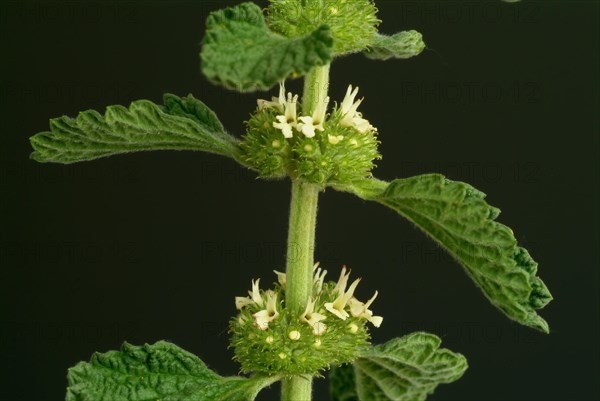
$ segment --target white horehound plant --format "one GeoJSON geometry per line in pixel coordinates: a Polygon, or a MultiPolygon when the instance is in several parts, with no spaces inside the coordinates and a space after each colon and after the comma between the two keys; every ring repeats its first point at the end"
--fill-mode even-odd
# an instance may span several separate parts
{"type": "Polygon", "coordinates": [[[369,329],[380,326],[384,319],[371,310],[378,292],[365,302],[353,296],[360,279],[350,281],[350,270],[343,266],[337,281],[325,281],[326,271],[315,264],[313,255],[318,194],[331,188],[388,206],[413,223],[448,251],[461,265],[490,301],[510,319],[547,333],[549,325],[535,312],[553,299],[543,282],[536,276],[537,266],[526,250],[519,247],[511,229],[495,221],[500,211],[484,202],[485,194],[464,183],[452,181],[435,173],[385,182],[372,177],[374,163],[378,158],[378,131],[359,111],[358,89],[349,85],[345,98],[336,103],[328,97],[330,63],[337,57],[359,52],[374,60],[404,59],[416,56],[426,47],[417,31],[407,31],[388,36],[379,33],[375,5],[369,0],[273,0],[265,11],[251,2],[209,14],[200,56],[203,73],[213,82],[242,93],[279,87],[278,95],[269,100],[259,99],[257,109],[249,119],[246,133],[240,139],[228,134],[213,111],[192,96],[165,95],[162,106],[143,99],[131,103],[130,107],[110,106],[103,115],[93,111],[84,111],[75,118],[63,117],[50,120],[50,131],[32,136],[33,159],[42,162],[73,163],[128,152],[154,150],[199,150],[229,156],[264,179],[289,178],[292,185],[286,272],[276,272],[277,281],[271,289],[262,289],[256,277],[248,296],[234,298],[238,313],[230,322],[231,346],[245,376],[223,377],[210,370],[199,358],[166,341],[138,346],[125,343],[120,350],[94,355],[89,362],[81,362],[68,371],[67,401],[101,401],[253,400],[261,389],[281,380],[283,401],[310,401],[313,378],[331,369],[331,397],[338,401],[424,400],[438,385],[459,379],[468,366],[463,356],[440,347],[440,338],[420,331],[371,347],[369,329]],[[305,76],[303,97],[285,92],[285,80],[305,76]]]}

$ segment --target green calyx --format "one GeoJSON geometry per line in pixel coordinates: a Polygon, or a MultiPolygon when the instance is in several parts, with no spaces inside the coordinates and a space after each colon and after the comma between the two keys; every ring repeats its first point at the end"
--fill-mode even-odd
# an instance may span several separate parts
{"type": "Polygon", "coordinates": [[[263,373],[269,375],[318,375],[332,364],[351,363],[369,344],[369,330],[367,326],[369,322],[378,327],[382,323],[382,318],[374,315],[369,308],[376,295],[366,303],[359,302],[353,295],[354,289],[360,280],[356,280],[346,289],[349,275],[344,268],[338,282],[324,282],[326,271],[316,269],[312,294],[302,314],[285,308],[285,274],[279,273],[279,282],[272,289],[264,291],[258,288],[258,280],[253,283],[253,288],[248,297],[236,297],[236,306],[241,312],[230,321],[231,345],[235,350],[235,358],[242,366],[242,371],[246,373],[263,373]]]}
{"type": "Polygon", "coordinates": [[[376,15],[377,9],[371,0],[276,0],[272,0],[267,10],[268,16],[268,23],[272,30],[288,37],[297,37],[305,35],[313,31],[321,25],[326,25],[330,28],[334,41],[334,53],[339,54],[358,52],[370,45],[380,22],[376,15]]]}
{"type": "Polygon", "coordinates": [[[261,178],[281,178],[287,176],[322,186],[338,183],[348,183],[371,176],[371,171],[375,166],[374,161],[381,158],[378,149],[377,130],[355,110],[362,100],[354,101],[357,91],[350,87],[343,103],[335,105],[330,113],[325,113],[329,102],[321,102],[311,116],[303,115],[300,103],[289,94],[286,101],[283,87],[279,97],[270,102],[259,100],[259,108],[247,123],[247,132],[241,145],[241,160],[248,166],[256,170],[261,178]]]}

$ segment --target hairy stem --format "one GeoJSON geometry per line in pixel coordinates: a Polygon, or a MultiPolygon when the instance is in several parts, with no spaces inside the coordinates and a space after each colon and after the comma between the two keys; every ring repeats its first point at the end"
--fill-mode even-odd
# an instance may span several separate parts
{"type": "Polygon", "coordinates": [[[282,382],[282,401],[310,401],[312,394],[312,376],[295,376],[288,379],[284,379],[282,382]]]}
{"type": "MultiPolygon", "coordinates": [[[[299,315],[304,311],[312,290],[312,269],[314,262],[314,251],[316,220],[319,186],[299,180],[294,180],[292,184],[292,192],[290,208],[286,273],[286,306],[299,315]]],[[[329,65],[321,67],[316,67],[306,76],[304,89],[303,106],[302,110],[305,115],[313,112],[317,103],[326,99],[329,82],[329,65]]],[[[282,401],[310,401],[312,390],[312,376],[295,376],[282,380],[282,401]]]]}
{"type": "Polygon", "coordinates": [[[312,113],[316,105],[320,102],[324,101],[328,94],[330,65],[328,63],[327,65],[313,68],[307,75],[305,78],[303,100],[303,106],[302,110],[304,115],[308,115],[312,113]]]}
{"type": "Polygon", "coordinates": [[[314,254],[314,237],[319,186],[297,180],[292,183],[292,193],[289,224],[287,264],[286,269],[286,308],[290,309],[299,315],[303,312],[312,289],[312,270],[314,254]]]}

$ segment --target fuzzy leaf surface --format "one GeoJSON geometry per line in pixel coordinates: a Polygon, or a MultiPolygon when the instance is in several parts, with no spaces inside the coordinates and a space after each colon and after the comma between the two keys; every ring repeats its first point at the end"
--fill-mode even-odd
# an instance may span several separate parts
{"type": "Polygon", "coordinates": [[[233,157],[238,153],[238,140],[226,132],[214,112],[203,103],[190,95],[184,98],[166,93],[163,107],[146,100],[133,101],[128,109],[122,106],[108,106],[104,115],[92,110],[81,112],[76,119],[65,116],[50,120],[50,131],[37,134],[30,138],[34,151],[31,156],[35,161],[42,162],[71,163],[91,160],[118,154],[140,151],[161,150],[188,150],[203,151],[233,157]]]}
{"type": "Polygon", "coordinates": [[[500,212],[485,201],[485,194],[465,183],[452,181],[439,174],[428,174],[404,179],[397,179],[389,183],[374,179],[363,180],[347,186],[338,186],[337,189],[351,192],[364,199],[376,201],[389,207],[415,224],[448,251],[465,269],[467,273],[490,301],[508,317],[522,324],[546,333],[550,331],[547,322],[536,313],[536,309],[542,308],[552,300],[552,296],[540,278],[536,276],[538,265],[530,256],[526,249],[519,247],[511,229],[495,221],[500,212]]]}
{"type": "Polygon", "coordinates": [[[423,401],[432,393],[439,384],[450,383],[460,378],[468,367],[465,357],[460,354],[439,348],[441,341],[437,336],[427,333],[417,332],[403,337],[394,339],[384,344],[371,347],[367,350],[351,365],[346,365],[335,369],[331,381],[331,393],[333,401],[349,401],[353,400],[366,401],[423,401]],[[355,394],[350,388],[355,388],[355,394]],[[339,385],[345,382],[345,386],[339,385]]]}
{"type": "Polygon", "coordinates": [[[261,8],[253,3],[243,3],[239,5],[210,13],[206,23],[207,30],[201,53],[202,70],[208,79],[231,89],[241,91],[267,90],[280,81],[292,75],[295,76],[307,73],[311,68],[329,63],[332,59],[333,40],[329,28],[323,25],[304,36],[295,38],[288,38],[271,31],[267,25],[261,8]]]}
{"type": "Polygon", "coordinates": [[[252,378],[232,377],[223,377],[211,370],[196,356],[168,342],[160,341],[152,345],[135,346],[124,342],[120,350],[94,354],[89,362],[81,362],[69,370],[66,401],[205,401],[251,401],[262,388],[276,381],[275,377],[256,377],[252,378]]]}
{"type": "Polygon", "coordinates": [[[354,368],[352,364],[346,364],[339,366],[333,366],[329,374],[330,396],[332,401],[355,401],[359,399],[356,391],[356,380],[354,368]]]}
{"type": "Polygon", "coordinates": [[[364,53],[367,58],[375,60],[402,59],[407,59],[418,55],[424,50],[426,46],[422,38],[422,34],[414,30],[410,30],[397,33],[391,36],[379,34],[375,35],[372,42],[364,53]]]}

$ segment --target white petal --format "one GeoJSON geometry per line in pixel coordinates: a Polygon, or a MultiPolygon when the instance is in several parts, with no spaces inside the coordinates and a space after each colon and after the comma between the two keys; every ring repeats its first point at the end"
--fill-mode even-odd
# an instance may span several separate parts
{"type": "Polygon", "coordinates": [[[346,270],[347,270],[346,266],[343,266],[341,272],[340,276],[336,285],[334,288],[334,292],[336,292],[339,294],[343,294],[345,291],[347,283],[350,274],[349,272],[346,276],[346,270]]]}
{"type": "MultiPolygon", "coordinates": [[[[317,125],[322,127],[323,122],[324,123],[326,115],[327,109],[330,99],[328,96],[323,102],[319,102],[316,107],[312,117],[313,120],[317,125]]],[[[320,129],[321,131],[324,129],[320,129]]]]}
{"type": "Polygon", "coordinates": [[[292,94],[288,92],[288,98],[285,107],[285,114],[286,120],[288,123],[293,122],[295,122],[297,117],[296,113],[296,109],[298,97],[298,95],[292,96],[292,94]]]}
{"type": "Polygon", "coordinates": [[[313,283],[316,288],[316,292],[319,293],[321,292],[324,281],[324,279],[327,273],[327,271],[320,268],[317,268],[315,273],[314,276],[313,283]]]}
{"type": "Polygon", "coordinates": [[[378,328],[382,324],[383,318],[384,317],[378,316],[373,316],[369,319],[368,319],[374,326],[378,328]]]}
{"type": "Polygon", "coordinates": [[[235,302],[237,310],[239,310],[245,306],[255,304],[255,302],[253,300],[248,297],[235,297],[235,302]]]}
{"type": "Polygon", "coordinates": [[[292,138],[293,136],[292,126],[287,124],[283,127],[282,132],[284,137],[287,138],[292,138]]]}
{"type": "Polygon", "coordinates": [[[315,127],[311,125],[304,125],[301,130],[304,135],[308,138],[313,138],[315,135],[315,127]]]}
{"type": "Polygon", "coordinates": [[[283,105],[279,103],[278,98],[274,97],[273,96],[272,101],[268,101],[263,99],[258,99],[257,102],[260,111],[261,110],[272,108],[276,109],[281,112],[285,112],[284,111],[283,105]]]}
{"type": "Polygon", "coordinates": [[[343,320],[346,320],[349,316],[347,312],[343,310],[339,310],[335,308],[333,303],[325,303],[325,308],[331,313],[343,320]]]}
{"type": "Polygon", "coordinates": [[[354,102],[354,100],[358,92],[359,88],[357,87],[356,87],[353,92],[352,84],[351,86],[350,84],[347,90],[346,95],[340,107],[342,114],[347,114],[350,110],[354,102]]]}
{"type": "Polygon", "coordinates": [[[368,300],[365,304],[365,309],[368,309],[370,306],[374,301],[377,297],[378,295],[378,291],[375,291],[375,292],[371,299],[368,300]]]}
{"type": "Polygon", "coordinates": [[[351,127],[355,126],[355,119],[361,116],[357,116],[357,110],[360,105],[364,99],[360,99],[354,103],[344,115],[341,121],[340,120],[340,125],[343,127],[351,127]]]}
{"type": "Polygon", "coordinates": [[[326,320],[326,316],[322,314],[315,312],[311,314],[311,317],[310,322],[314,322],[312,323],[315,324],[323,320],[326,320]]]}
{"type": "Polygon", "coordinates": [[[286,101],[285,96],[285,85],[284,81],[280,81],[280,88],[278,102],[282,107],[284,106],[286,101]]]}
{"type": "Polygon", "coordinates": [[[354,117],[352,120],[352,124],[355,129],[362,134],[364,134],[375,129],[370,123],[369,121],[360,117],[354,117]]]}
{"type": "Polygon", "coordinates": [[[277,305],[277,296],[279,295],[271,290],[269,290],[269,292],[267,296],[267,310],[273,319],[275,319],[279,314],[276,307],[277,305]]]}
{"type": "Polygon", "coordinates": [[[262,310],[252,315],[255,319],[255,322],[258,328],[262,330],[266,330],[268,327],[268,323],[272,320],[267,310],[262,310]]]}
{"type": "MultiPolygon", "coordinates": [[[[293,137],[292,126],[286,122],[275,123],[274,121],[273,125],[275,129],[276,128],[282,130],[283,136],[286,138],[291,138],[293,137]]],[[[277,119],[281,121],[281,119],[285,120],[285,116],[277,116],[277,119]]]]}
{"type": "Polygon", "coordinates": [[[260,279],[255,280],[257,281],[252,280],[252,291],[250,295],[252,296],[252,300],[259,306],[263,306],[263,299],[260,293],[259,286],[260,279]]]}
{"type": "Polygon", "coordinates": [[[311,138],[315,136],[315,127],[313,126],[313,122],[312,117],[308,117],[307,116],[303,117],[298,117],[301,122],[297,124],[297,130],[304,134],[306,137],[311,138]]]}
{"type": "Polygon", "coordinates": [[[350,299],[352,297],[355,290],[358,284],[360,283],[361,279],[359,278],[352,283],[348,290],[344,295],[343,297],[344,301],[344,306],[350,299]]]}
{"type": "Polygon", "coordinates": [[[348,303],[348,304],[350,308],[350,312],[352,316],[357,317],[364,313],[365,309],[365,304],[364,304],[355,298],[351,298],[348,303]]]}
{"type": "Polygon", "coordinates": [[[281,286],[285,286],[286,282],[286,274],[275,270],[272,271],[277,275],[278,281],[278,282],[281,286]]]}

